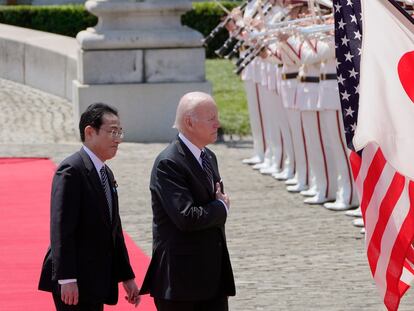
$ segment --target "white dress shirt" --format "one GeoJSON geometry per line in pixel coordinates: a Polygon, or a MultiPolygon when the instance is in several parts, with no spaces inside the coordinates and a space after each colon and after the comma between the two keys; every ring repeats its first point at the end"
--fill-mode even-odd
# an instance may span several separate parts
{"type": "Polygon", "coordinates": [[[92,161],[94,165],[99,177],[101,178],[100,172],[101,168],[105,165],[90,149],[85,146],[83,146],[83,148],[88,155],[92,161]]]}

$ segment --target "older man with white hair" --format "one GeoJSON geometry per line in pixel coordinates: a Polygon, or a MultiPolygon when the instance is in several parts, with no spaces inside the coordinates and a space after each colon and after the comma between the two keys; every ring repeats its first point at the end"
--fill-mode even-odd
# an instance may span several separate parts
{"type": "Polygon", "coordinates": [[[220,126],[216,104],[210,95],[200,92],[190,92],[182,97],[177,108],[175,126],[179,132],[178,137],[165,149],[156,158],[151,175],[150,187],[153,213],[153,252],[151,261],[140,294],[150,293],[154,300],[158,311],[224,311],[228,310],[228,296],[236,295],[232,269],[226,242],[224,227],[230,205],[229,197],[224,192],[215,154],[205,146],[217,140],[217,131],[220,126]]]}

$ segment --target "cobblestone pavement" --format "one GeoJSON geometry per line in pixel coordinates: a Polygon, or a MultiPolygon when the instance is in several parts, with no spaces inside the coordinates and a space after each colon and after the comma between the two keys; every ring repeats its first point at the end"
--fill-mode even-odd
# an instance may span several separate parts
{"type": "MultiPolygon", "coordinates": [[[[374,286],[365,257],[363,236],[351,224],[352,219],[339,212],[331,212],[320,206],[305,206],[301,196],[287,193],[283,184],[269,177],[262,176],[247,166],[242,165],[240,160],[251,154],[251,144],[239,142],[213,145],[212,149],[216,152],[226,189],[231,197],[231,209],[226,228],[229,248],[236,280],[237,296],[230,299],[230,310],[243,311],[264,310],[268,311],[289,310],[299,311],[312,310],[336,311],[341,310],[365,310],[370,311],[385,310],[374,286]]],[[[56,163],[80,147],[73,126],[71,105],[66,101],[8,81],[0,80],[0,156],[42,156],[52,158],[56,163]]],[[[118,156],[108,163],[114,171],[119,185],[121,212],[124,228],[147,254],[151,254],[151,212],[148,186],[150,170],[155,156],[166,144],[149,144],[125,143],[120,146],[118,156]]],[[[400,310],[414,310],[414,294],[410,291],[403,300],[400,310]]]]}

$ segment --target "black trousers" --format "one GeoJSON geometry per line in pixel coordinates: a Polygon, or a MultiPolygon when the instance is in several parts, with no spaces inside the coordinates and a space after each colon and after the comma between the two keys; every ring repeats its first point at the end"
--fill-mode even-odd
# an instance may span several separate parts
{"type": "Polygon", "coordinates": [[[205,301],[192,301],[188,302],[184,301],[174,301],[155,298],[154,299],[155,304],[158,311],[228,311],[228,297],[219,297],[214,299],[205,301]]]}
{"type": "Polygon", "coordinates": [[[68,305],[64,303],[61,299],[61,298],[60,294],[53,293],[53,298],[55,305],[57,311],[103,311],[103,304],[101,303],[88,304],[84,303],[79,303],[76,305],[68,305]]]}

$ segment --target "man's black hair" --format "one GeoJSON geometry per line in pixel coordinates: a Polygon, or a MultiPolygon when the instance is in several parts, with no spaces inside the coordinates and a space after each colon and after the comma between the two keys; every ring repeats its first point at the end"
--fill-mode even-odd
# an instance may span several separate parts
{"type": "Polygon", "coordinates": [[[118,116],[118,111],[114,108],[106,104],[102,103],[95,103],[88,106],[85,112],[83,112],[80,118],[79,124],[79,128],[81,140],[83,143],[85,140],[85,135],[84,130],[88,125],[98,130],[99,130],[103,122],[103,114],[112,114],[118,116]]]}

